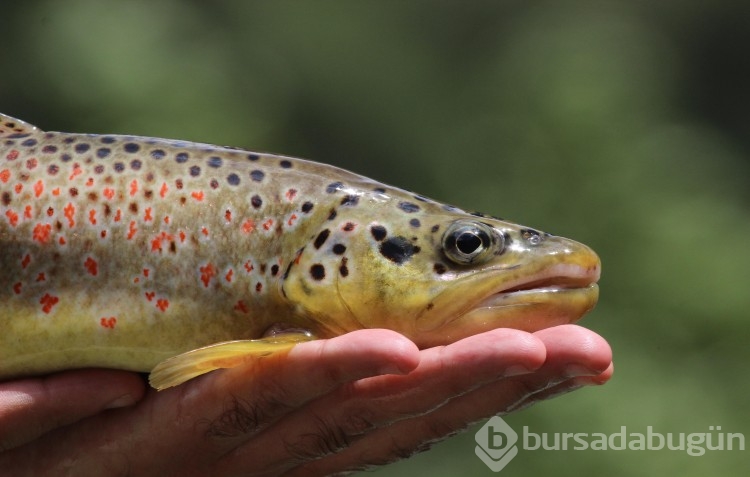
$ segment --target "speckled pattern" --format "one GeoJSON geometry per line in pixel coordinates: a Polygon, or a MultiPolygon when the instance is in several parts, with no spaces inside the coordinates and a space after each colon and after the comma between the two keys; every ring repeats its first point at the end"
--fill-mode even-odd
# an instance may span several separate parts
{"type": "MultiPolygon", "coordinates": [[[[442,338],[431,331],[505,284],[519,282],[566,260],[598,275],[598,259],[589,249],[574,242],[439,203],[327,165],[297,159],[190,142],[119,135],[93,135],[45,132],[14,118],[0,115],[0,326],[0,376],[92,365],[148,370],[160,359],[203,345],[224,340],[260,337],[269,326],[280,323],[311,330],[316,336],[325,337],[364,327],[387,327],[401,331],[424,345],[448,342],[466,333],[449,332],[442,338]],[[453,240],[451,247],[487,249],[482,261],[462,263],[446,253],[444,232],[457,220],[467,221],[471,233],[453,240]],[[492,268],[505,270],[501,281],[491,272],[480,286],[472,276],[492,268]],[[465,298],[463,308],[444,298],[454,293],[465,298]],[[471,227],[487,227],[487,244],[471,227]]],[[[590,302],[575,313],[574,320],[594,304],[590,302]]]]}

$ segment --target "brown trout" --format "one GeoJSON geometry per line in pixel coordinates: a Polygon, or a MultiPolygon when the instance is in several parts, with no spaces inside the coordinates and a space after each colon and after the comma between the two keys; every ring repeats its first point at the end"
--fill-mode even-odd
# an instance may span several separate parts
{"type": "Polygon", "coordinates": [[[169,387],[216,368],[234,366],[248,355],[262,356],[307,340],[331,337],[362,328],[388,328],[404,334],[422,348],[445,344],[501,326],[532,331],[577,320],[596,305],[601,261],[586,245],[506,221],[466,211],[331,166],[294,158],[197,143],[144,137],[46,132],[15,118],[0,116],[0,379],[84,367],[105,367],[151,372],[154,388],[169,387]]]}

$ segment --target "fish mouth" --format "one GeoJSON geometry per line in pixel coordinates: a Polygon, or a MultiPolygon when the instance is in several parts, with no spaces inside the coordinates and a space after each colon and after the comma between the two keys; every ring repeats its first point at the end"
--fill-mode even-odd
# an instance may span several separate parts
{"type": "Polygon", "coordinates": [[[477,302],[469,312],[482,309],[494,309],[513,306],[531,306],[565,296],[583,295],[596,299],[598,295],[598,287],[597,283],[600,274],[599,267],[585,267],[569,264],[560,264],[543,271],[537,276],[527,277],[520,282],[505,284],[502,289],[495,291],[477,302]]]}
{"type": "MultiPolygon", "coordinates": [[[[451,315],[450,319],[441,323],[434,323],[428,328],[424,324],[416,341],[421,348],[440,345],[497,328],[511,328],[532,332],[551,327],[575,322],[592,309],[597,303],[599,292],[598,281],[600,274],[600,265],[597,257],[593,260],[575,263],[559,263],[543,268],[532,274],[519,275],[509,280],[502,269],[488,269],[474,276],[469,288],[477,289],[484,284],[484,293],[478,293],[479,298],[473,301],[461,311],[451,315]]],[[[454,295],[445,300],[458,301],[454,295]]]]}

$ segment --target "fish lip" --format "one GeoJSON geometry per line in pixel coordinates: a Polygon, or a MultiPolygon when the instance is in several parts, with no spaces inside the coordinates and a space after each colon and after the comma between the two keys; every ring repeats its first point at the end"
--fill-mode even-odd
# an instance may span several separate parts
{"type": "Polygon", "coordinates": [[[468,311],[484,308],[493,308],[514,305],[524,302],[533,305],[535,297],[547,297],[555,293],[570,293],[575,292],[592,293],[598,290],[597,282],[600,276],[600,266],[588,267],[572,264],[557,264],[543,270],[538,273],[513,282],[504,284],[502,288],[498,289],[478,300],[468,311]]]}

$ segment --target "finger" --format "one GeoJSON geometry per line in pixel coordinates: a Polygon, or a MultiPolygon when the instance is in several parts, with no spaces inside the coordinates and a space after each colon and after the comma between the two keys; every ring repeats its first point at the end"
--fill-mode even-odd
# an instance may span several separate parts
{"type": "Polygon", "coordinates": [[[423,351],[419,367],[407,376],[381,376],[356,382],[286,417],[275,426],[260,435],[249,445],[238,449],[226,456],[222,465],[228,468],[238,467],[247,462],[256,462],[279,473],[302,462],[340,451],[370,431],[389,424],[442,406],[448,398],[466,393],[486,383],[510,374],[527,373],[543,364],[546,354],[542,342],[531,334],[512,329],[498,329],[462,340],[446,347],[438,347],[423,351]]]}
{"type": "MultiPolygon", "coordinates": [[[[576,389],[586,383],[586,378],[571,378],[564,375],[569,372],[560,362],[562,357],[572,358],[577,354],[569,348],[589,344],[581,354],[592,357],[579,356],[571,361],[574,373],[584,372],[592,374],[597,371],[584,368],[601,368],[602,357],[612,356],[607,342],[586,335],[594,333],[584,329],[560,329],[542,337],[549,343],[548,352],[554,354],[537,373],[512,377],[499,380],[447,401],[445,405],[420,416],[395,422],[391,426],[374,430],[365,438],[356,441],[339,453],[303,465],[290,471],[288,475],[323,475],[344,470],[362,470],[364,465],[383,465],[428,449],[432,444],[457,433],[472,423],[509,410],[519,406],[536,394],[540,399],[548,389],[551,394],[557,385],[559,394],[567,385],[568,391],[576,389]],[[565,338],[574,340],[566,343],[565,338]]],[[[611,374],[609,365],[593,379],[605,382],[611,374]]]]}
{"type": "Polygon", "coordinates": [[[107,409],[129,406],[141,399],[145,390],[145,385],[141,377],[134,373],[124,371],[91,369],[61,372],[44,377],[23,379],[0,383],[0,450],[7,450],[30,441],[53,429],[64,426],[101,412],[107,409]]]}

